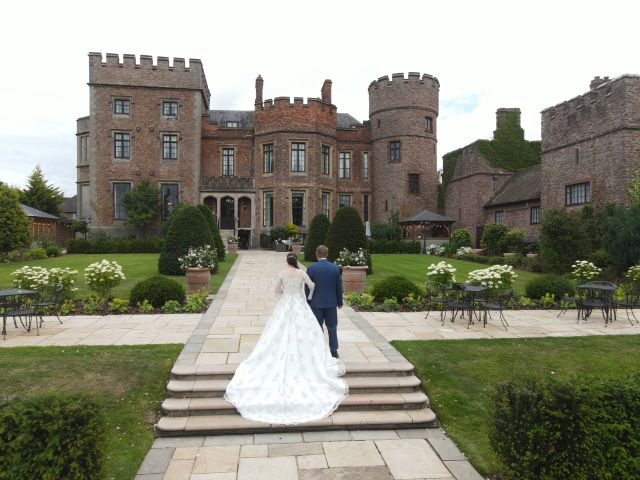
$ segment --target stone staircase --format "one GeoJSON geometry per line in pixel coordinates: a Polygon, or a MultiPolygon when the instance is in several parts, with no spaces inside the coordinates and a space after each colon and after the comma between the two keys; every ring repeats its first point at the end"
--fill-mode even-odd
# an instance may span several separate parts
{"type": "Polygon", "coordinates": [[[413,375],[414,366],[407,362],[377,363],[346,364],[346,380],[349,386],[349,395],[332,415],[324,419],[299,425],[277,425],[250,421],[241,417],[233,406],[222,398],[237,365],[178,365],[173,367],[167,390],[167,396],[162,405],[162,416],[156,426],[156,435],[163,436],[208,435],[246,433],[271,433],[293,431],[418,428],[433,427],[436,422],[436,415],[428,406],[428,399],[420,387],[420,380],[413,375]]]}

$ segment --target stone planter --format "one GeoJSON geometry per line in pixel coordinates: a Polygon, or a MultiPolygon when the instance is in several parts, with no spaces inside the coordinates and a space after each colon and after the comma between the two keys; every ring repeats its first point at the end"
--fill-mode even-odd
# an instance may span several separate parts
{"type": "Polygon", "coordinates": [[[528,253],[527,252],[526,257],[531,258],[535,258],[539,255],[536,253],[528,253]]]}
{"type": "Polygon", "coordinates": [[[294,243],[293,245],[292,243],[292,252],[297,255],[301,253],[302,249],[302,244],[298,243],[294,243]]]}
{"type": "Polygon", "coordinates": [[[514,252],[505,252],[504,254],[503,252],[503,257],[515,257],[516,255],[516,253],[514,252]]]}
{"type": "Polygon", "coordinates": [[[228,243],[227,246],[227,252],[236,254],[238,251],[238,244],[234,243],[228,243]]]}
{"type": "Polygon", "coordinates": [[[360,294],[364,293],[364,288],[366,276],[367,266],[342,266],[343,292],[346,293],[355,293],[360,294]]]}
{"type": "Polygon", "coordinates": [[[207,268],[203,268],[191,267],[186,269],[186,280],[188,288],[188,294],[190,294],[198,292],[204,288],[206,293],[208,293],[211,276],[210,270],[207,268]]]}

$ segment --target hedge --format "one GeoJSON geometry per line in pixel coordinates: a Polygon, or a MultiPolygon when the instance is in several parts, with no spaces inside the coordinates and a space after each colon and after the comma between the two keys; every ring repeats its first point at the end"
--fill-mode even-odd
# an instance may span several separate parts
{"type": "Polygon", "coordinates": [[[372,254],[393,254],[397,253],[406,254],[417,254],[421,253],[422,247],[421,243],[417,241],[403,241],[381,240],[368,240],[368,251],[372,254]]]}
{"type": "Polygon", "coordinates": [[[141,281],[137,282],[131,290],[129,301],[133,307],[147,300],[153,307],[158,308],[162,307],[167,301],[172,300],[178,301],[181,305],[185,300],[185,290],[183,286],[174,280],[160,275],[156,275],[141,281]]]}
{"type": "Polygon", "coordinates": [[[525,291],[526,296],[533,299],[539,299],[549,293],[554,295],[557,300],[561,300],[565,295],[570,296],[575,295],[576,291],[573,283],[564,277],[552,275],[544,275],[531,280],[526,284],[525,291]]]}
{"type": "Polygon", "coordinates": [[[627,380],[576,379],[566,382],[543,382],[531,380],[511,381],[498,386],[491,433],[491,442],[503,467],[501,473],[509,478],[525,480],[606,479],[640,479],[640,374],[627,380]]]}
{"type": "Polygon", "coordinates": [[[115,253],[161,253],[165,241],[161,238],[154,238],[145,240],[132,238],[117,237],[119,238],[112,238],[96,240],[70,239],[67,245],[67,253],[90,254],[115,253]]]}
{"type": "Polygon", "coordinates": [[[103,450],[105,434],[105,422],[100,405],[89,396],[81,394],[50,394],[30,398],[5,406],[0,412],[0,457],[2,461],[0,472],[0,480],[32,479],[49,480],[80,480],[101,479],[103,471],[103,450]]]}
{"type": "Polygon", "coordinates": [[[386,299],[395,298],[399,303],[403,302],[404,298],[411,294],[416,298],[420,297],[422,293],[419,287],[405,277],[395,275],[385,278],[376,283],[371,289],[371,293],[376,301],[382,302],[386,299]]]}

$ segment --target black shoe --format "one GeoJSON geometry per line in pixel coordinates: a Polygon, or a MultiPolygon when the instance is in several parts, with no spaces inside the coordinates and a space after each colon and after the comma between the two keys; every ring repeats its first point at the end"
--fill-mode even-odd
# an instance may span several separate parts
{"type": "Polygon", "coordinates": [[[337,359],[338,357],[339,359],[339,355],[337,351],[335,352],[331,352],[331,355],[332,357],[337,359]]]}

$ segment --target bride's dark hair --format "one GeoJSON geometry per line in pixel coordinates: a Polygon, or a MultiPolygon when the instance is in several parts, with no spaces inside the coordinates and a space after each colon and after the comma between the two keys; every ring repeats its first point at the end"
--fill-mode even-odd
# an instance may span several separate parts
{"type": "Polygon", "coordinates": [[[287,264],[295,268],[299,268],[298,266],[298,262],[297,255],[293,253],[288,253],[286,258],[287,264]]]}

